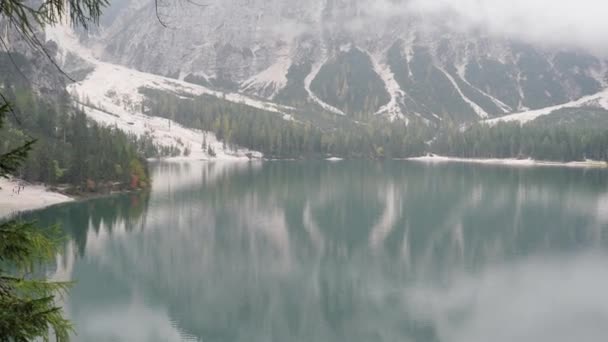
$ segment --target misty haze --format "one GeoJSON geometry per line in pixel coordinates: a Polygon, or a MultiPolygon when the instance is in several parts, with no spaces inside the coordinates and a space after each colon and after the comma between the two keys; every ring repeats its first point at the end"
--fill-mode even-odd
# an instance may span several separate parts
{"type": "Polygon", "coordinates": [[[41,0],[34,5],[15,0],[0,2],[0,341],[218,341],[291,341],[536,342],[604,341],[608,340],[608,121],[608,5],[598,0],[561,1],[537,0],[155,0],[41,0]]]}

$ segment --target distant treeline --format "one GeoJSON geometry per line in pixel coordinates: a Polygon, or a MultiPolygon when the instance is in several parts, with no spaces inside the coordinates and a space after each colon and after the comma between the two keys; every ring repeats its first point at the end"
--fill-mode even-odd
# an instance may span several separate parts
{"type": "Polygon", "coordinates": [[[517,123],[500,123],[493,126],[482,124],[474,124],[465,129],[459,124],[443,122],[439,128],[431,128],[421,122],[411,121],[408,125],[400,121],[389,122],[379,118],[373,118],[364,123],[344,125],[331,129],[321,129],[309,123],[285,120],[278,114],[227,101],[206,95],[188,99],[150,89],[140,89],[148,97],[145,106],[146,114],[170,118],[184,125],[213,132],[229,145],[237,145],[260,151],[270,158],[314,158],[332,156],[347,158],[406,158],[431,153],[468,158],[532,158],[541,160],[570,161],[590,159],[608,160],[608,128],[602,125],[594,127],[587,123],[583,126],[570,123],[552,124],[548,121],[537,120],[525,125],[517,123]]]}
{"type": "Polygon", "coordinates": [[[145,114],[172,119],[185,126],[213,132],[230,147],[235,145],[242,146],[262,152],[267,158],[319,158],[329,156],[335,156],[347,158],[401,158],[422,155],[426,149],[425,143],[432,135],[432,131],[423,124],[406,124],[400,120],[392,123],[380,118],[372,119],[364,123],[351,123],[343,127],[322,129],[308,123],[292,120],[286,120],[279,114],[205,95],[188,99],[184,99],[172,94],[150,89],[140,89],[146,95],[145,114]]]}
{"type": "Polygon", "coordinates": [[[480,124],[476,124],[463,131],[456,127],[452,127],[441,130],[437,138],[431,146],[431,151],[437,154],[467,158],[531,158],[539,160],[564,161],[581,161],[587,159],[608,161],[608,127],[599,126],[595,128],[587,127],[582,128],[574,124],[551,125],[544,121],[534,122],[523,125],[516,123],[501,123],[491,126],[480,124]]]}

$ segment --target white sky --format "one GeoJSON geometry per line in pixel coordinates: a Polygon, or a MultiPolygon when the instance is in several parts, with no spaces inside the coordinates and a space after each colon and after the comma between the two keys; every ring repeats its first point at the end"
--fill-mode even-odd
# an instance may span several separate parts
{"type": "MultiPolygon", "coordinates": [[[[448,23],[456,30],[479,29],[488,33],[538,44],[538,43],[565,48],[576,47],[608,56],[608,0],[339,0],[343,2],[356,1],[359,8],[364,8],[374,21],[417,12],[432,20],[436,16],[444,23],[448,23]]],[[[274,29],[283,34],[292,33],[296,35],[308,29],[307,25],[294,19],[294,25],[285,27],[275,27],[274,29]]],[[[299,0],[250,0],[252,4],[265,3],[269,6],[278,6],[283,1],[287,7],[299,0]]],[[[194,3],[238,3],[242,6],[243,0],[195,0],[194,3]]],[[[357,20],[347,24],[354,26],[358,24],[357,20]]],[[[116,2],[122,0],[110,0],[116,2]]]]}
{"type": "MultiPolygon", "coordinates": [[[[410,0],[408,4],[398,4],[401,9],[407,11],[416,11],[426,15],[448,15],[456,29],[481,28],[493,34],[502,35],[535,43],[542,43],[567,47],[582,47],[594,52],[608,54],[608,0],[410,0]]],[[[388,0],[370,0],[378,11],[388,11],[395,13],[397,4],[388,0]]]]}

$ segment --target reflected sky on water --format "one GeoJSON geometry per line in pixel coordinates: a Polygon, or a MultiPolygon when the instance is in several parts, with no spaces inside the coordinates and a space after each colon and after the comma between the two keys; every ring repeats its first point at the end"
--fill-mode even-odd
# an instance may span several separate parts
{"type": "Polygon", "coordinates": [[[454,164],[428,165],[402,161],[383,162],[351,161],[319,162],[186,163],[160,163],[153,166],[154,185],[150,194],[130,194],[53,207],[33,214],[41,223],[61,223],[70,238],[53,274],[53,278],[78,280],[64,304],[77,329],[76,341],[416,341],[428,342],[547,341],[604,341],[608,333],[608,238],[608,175],[605,171],[558,168],[517,168],[454,164]]]}

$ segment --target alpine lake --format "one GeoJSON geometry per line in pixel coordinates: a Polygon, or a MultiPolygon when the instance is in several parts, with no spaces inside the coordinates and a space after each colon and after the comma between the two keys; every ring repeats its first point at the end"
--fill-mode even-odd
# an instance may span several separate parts
{"type": "Polygon", "coordinates": [[[267,162],[210,162],[152,163],[153,186],[149,192],[125,194],[60,205],[23,215],[43,225],[59,224],[67,237],[62,252],[47,272],[51,279],[76,281],[61,303],[76,329],[75,341],[163,342],[167,341],[244,342],[340,341],[491,342],[533,341],[537,342],[608,341],[608,170],[558,167],[514,167],[449,163],[431,164],[409,161],[271,161],[267,162]]]}

